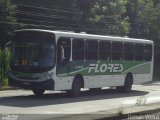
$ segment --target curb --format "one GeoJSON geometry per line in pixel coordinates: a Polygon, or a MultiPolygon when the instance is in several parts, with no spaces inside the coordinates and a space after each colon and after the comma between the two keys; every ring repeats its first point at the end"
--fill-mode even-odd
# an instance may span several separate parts
{"type": "Polygon", "coordinates": [[[155,117],[152,115],[156,115],[154,116],[158,118],[156,119],[160,119],[160,116],[157,114],[156,113],[160,112],[160,102],[156,103],[148,104],[140,106],[135,106],[124,108],[123,107],[123,111],[116,114],[105,116],[107,117],[96,119],[97,120],[112,120],[127,119],[134,120],[136,116],[138,120],[138,116],[140,118],[144,117],[144,119],[150,119],[148,120],[153,119],[150,117],[155,117]]]}
{"type": "MultiPolygon", "coordinates": [[[[146,119],[152,120],[153,115],[157,115],[158,119],[160,119],[160,116],[157,114],[152,114],[155,113],[160,112],[160,102],[157,103],[148,104],[139,106],[133,106],[121,108],[113,109],[114,110],[101,111],[92,113],[80,114],[73,114],[62,116],[61,117],[45,119],[46,120],[119,120],[123,119],[128,120],[135,120],[134,116],[141,117],[145,117],[143,118],[146,119]],[[147,117],[149,118],[144,118],[147,117]]],[[[142,118],[141,120],[143,120],[142,118]]]]}
{"type": "Polygon", "coordinates": [[[17,90],[21,88],[14,87],[8,86],[6,87],[0,87],[0,91],[11,90],[17,90]]]}

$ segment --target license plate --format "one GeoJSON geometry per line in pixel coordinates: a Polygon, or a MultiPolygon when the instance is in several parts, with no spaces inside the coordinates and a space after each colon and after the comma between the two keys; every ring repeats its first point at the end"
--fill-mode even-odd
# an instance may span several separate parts
{"type": "Polygon", "coordinates": [[[28,82],[23,82],[24,85],[30,85],[30,83],[28,82]]]}

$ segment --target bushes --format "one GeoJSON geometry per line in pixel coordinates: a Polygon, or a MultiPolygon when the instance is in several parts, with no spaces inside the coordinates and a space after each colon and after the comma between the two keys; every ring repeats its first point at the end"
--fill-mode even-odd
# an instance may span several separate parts
{"type": "Polygon", "coordinates": [[[3,52],[0,48],[0,87],[5,86],[9,85],[8,84],[8,71],[9,67],[10,57],[11,53],[10,48],[6,48],[3,52]]]}

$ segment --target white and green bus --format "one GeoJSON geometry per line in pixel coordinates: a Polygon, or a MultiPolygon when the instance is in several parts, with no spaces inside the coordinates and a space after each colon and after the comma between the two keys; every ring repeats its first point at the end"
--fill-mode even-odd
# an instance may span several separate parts
{"type": "Polygon", "coordinates": [[[117,91],[124,92],[130,92],[133,84],[138,84],[152,80],[153,70],[154,46],[153,41],[141,39],[137,39],[124,37],[117,37],[97,35],[70,32],[56,31],[33,29],[27,29],[23,30],[18,30],[13,33],[12,46],[12,57],[10,65],[11,70],[9,77],[9,83],[10,85],[32,90],[35,95],[41,95],[47,90],[63,91],[67,91],[71,96],[78,96],[82,88],[86,88],[93,89],[105,87],[116,87],[117,91]]]}

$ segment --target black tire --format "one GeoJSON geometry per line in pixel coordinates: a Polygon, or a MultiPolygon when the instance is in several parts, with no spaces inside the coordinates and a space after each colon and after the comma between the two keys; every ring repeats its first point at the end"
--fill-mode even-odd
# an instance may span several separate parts
{"type": "Polygon", "coordinates": [[[80,78],[75,78],[72,84],[72,89],[68,91],[67,92],[70,97],[75,97],[79,96],[79,95],[81,91],[82,82],[80,78]]]}
{"type": "Polygon", "coordinates": [[[116,89],[117,92],[127,93],[131,92],[132,87],[133,83],[133,77],[131,75],[127,75],[125,79],[125,81],[124,86],[117,86],[116,89]]]}
{"type": "Polygon", "coordinates": [[[32,90],[36,97],[37,96],[42,96],[44,94],[45,90],[46,89],[34,89],[32,90]]]}

